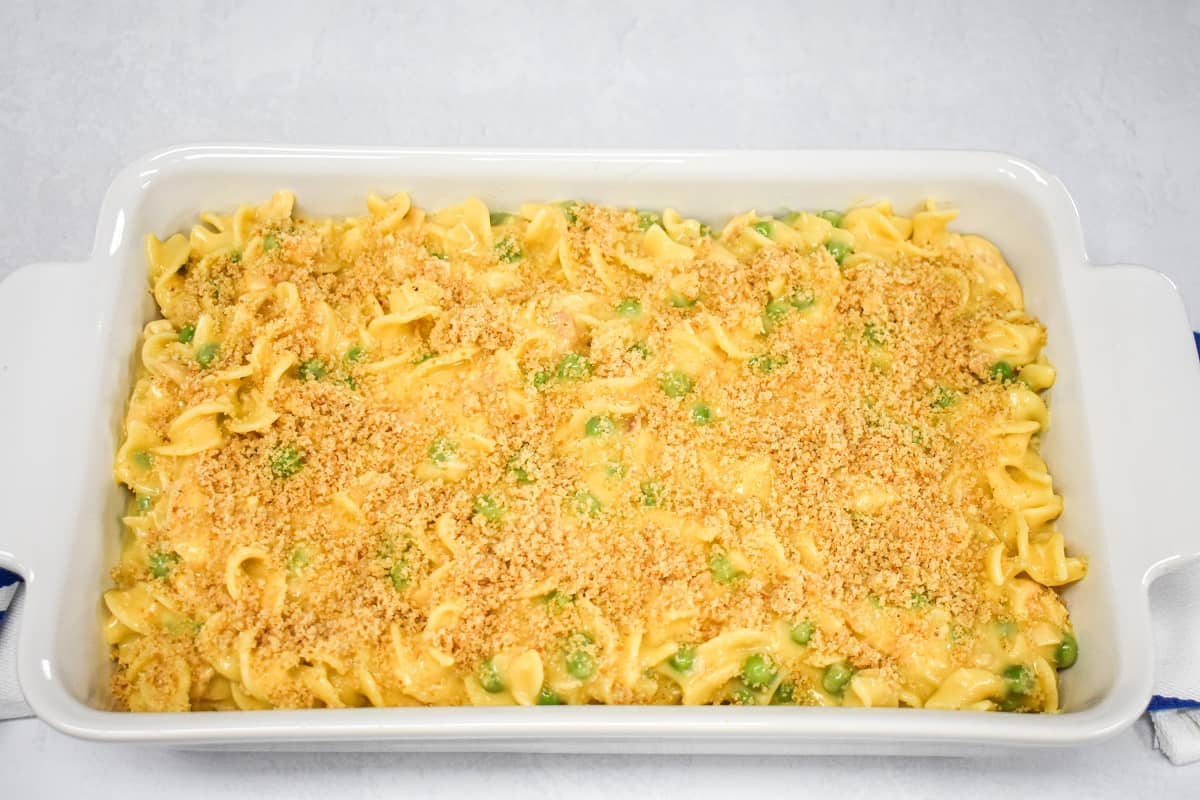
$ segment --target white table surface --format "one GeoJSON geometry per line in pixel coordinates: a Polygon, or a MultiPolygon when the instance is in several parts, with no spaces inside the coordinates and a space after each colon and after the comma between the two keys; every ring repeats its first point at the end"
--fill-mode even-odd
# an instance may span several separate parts
{"type": "MultiPolygon", "coordinates": [[[[323,4],[321,10],[210,0],[201,4],[78,4],[0,1],[0,275],[28,262],[80,258],[89,251],[101,195],[118,168],[144,151],[183,141],[235,140],[277,143],[518,146],[751,147],[940,147],[998,149],[1022,155],[1058,174],[1075,194],[1093,261],[1146,263],[1172,276],[1189,300],[1192,322],[1200,327],[1200,257],[1195,249],[1200,160],[1200,2],[963,4],[947,2],[704,3],[529,3],[510,0],[469,9],[438,3],[323,4]]],[[[841,758],[583,757],[560,756],[200,754],[77,742],[29,720],[0,724],[0,786],[4,797],[64,796],[69,789],[99,796],[205,798],[219,792],[259,798],[353,796],[719,796],[814,791],[833,797],[936,796],[1013,797],[1069,788],[1079,796],[1179,797],[1200,795],[1200,768],[1173,769],[1151,748],[1145,722],[1101,746],[984,761],[841,758]]]]}

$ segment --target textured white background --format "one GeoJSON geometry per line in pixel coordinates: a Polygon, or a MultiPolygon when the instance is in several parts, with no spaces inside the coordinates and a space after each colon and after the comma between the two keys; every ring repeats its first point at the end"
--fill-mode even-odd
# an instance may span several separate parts
{"type": "MultiPolygon", "coordinates": [[[[29,261],[78,259],[88,252],[102,192],[120,166],[146,150],[192,140],[413,145],[711,147],[938,147],[999,149],[1019,154],[1057,173],[1075,194],[1093,261],[1146,263],[1171,275],[1185,292],[1193,322],[1200,327],[1200,275],[1194,247],[1200,172],[1200,2],[835,2],[527,3],[328,3],[314,8],[256,2],[66,4],[0,1],[0,275],[29,261]]],[[[836,797],[1030,796],[1064,788],[1081,796],[1200,796],[1200,768],[1173,769],[1149,748],[1145,723],[1096,748],[974,761],[826,758],[604,757],[194,754],[74,742],[33,721],[0,724],[0,783],[5,797],[61,796],[70,788],[99,796],[206,798],[220,791],[257,797],[522,795],[695,797],[819,792],[836,797]]]]}

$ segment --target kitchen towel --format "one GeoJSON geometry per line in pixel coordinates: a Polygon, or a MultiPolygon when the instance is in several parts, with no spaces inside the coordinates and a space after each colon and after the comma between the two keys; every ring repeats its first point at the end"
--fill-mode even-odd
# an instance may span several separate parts
{"type": "Polygon", "coordinates": [[[1151,588],[1152,617],[1155,637],[1155,694],[1148,709],[1154,730],[1155,746],[1175,764],[1185,764],[1200,761],[1200,634],[1196,621],[1200,616],[1200,566],[1192,565],[1159,578],[1151,588]]]}
{"type": "Polygon", "coordinates": [[[17,620],[20,610],[20,592],[22,585],[18,576],[0,568],[0,720],[30,716],[32,712],[25,702],[17,681],[16,664],[15,656],[17,620]]]}

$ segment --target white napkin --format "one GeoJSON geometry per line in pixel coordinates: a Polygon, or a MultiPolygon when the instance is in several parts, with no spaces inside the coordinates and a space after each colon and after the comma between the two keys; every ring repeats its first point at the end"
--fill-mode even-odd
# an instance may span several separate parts
{"type": "Polygon", "coordinates": [[[0,720],[31,716],[32,712],[25,702],[17,681],[16,658],[16,647],[17,617],[20,613],[22,584],[16,576],[0,568],[0,720]]]}
{"type": "Polygon", "coordinates": [[[1155,733],[1155,746],[1177,765],[1200,761],[1200,634],[1196,621],[1200,618],[1200,566],[1193,565],[1162,577],[1153,584],[1151,591],[1152,616],[1155,638],[1155,694],[1149,710],[1155,733]]]}
{"type": "MultiPolygon", "coordinates": [[[[1151,606],[1154,629],[1156,662],[1155,691],[1149,710],[1155,733],[1155,746],[1176,765],[1187,764],[1200,760],[1200,637],[1196,623],[1200,616],[1200,564],[1182,569],[1158,579],[1151,588],[1151,606]]],[[[1194,332],[1194,342],[1200,355],[1200,332],[1194,332]]]]}

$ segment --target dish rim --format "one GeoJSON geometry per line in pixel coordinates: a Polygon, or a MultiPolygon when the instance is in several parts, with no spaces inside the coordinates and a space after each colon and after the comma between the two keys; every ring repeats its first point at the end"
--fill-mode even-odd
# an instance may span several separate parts
{"type": "MultiPolygon", "coordinates": [[[[451,743],[480,747],[511,741],[534,743],[549,736],[576,742],[622,741],[646,743],[664,738],[690,745],[782,737],[802,750],[818,738],[854,747],[900,742],[924,745],[1062,746],[1094,741],[1121,731],[1142,713],[1151,693],[1152,666],[1147,585],[1161,573],[1196,557],[1181,534],[1174,531],[1122,572],[1121,589],[1133,603],[1131,620],[1141,623],[1142,639],[1122,648],[1110,691],[1089,708],[1056,715],[977,714],[910,709],[740,709],[628,706],[487,709],[446,707],[162,714],[101,711],[74,698],[56,677],[52,631],[46,622],[61,623],[64,613],[46,600],[36,556],[0,548],[0,564],[21,573],[27,580],[26,614],[19,638],[18,665],[21,684],[32,707],[49,724],[69,734],[89,739],[185,743],[367,741],[451,743]]],[[[562,150],[548,149],[325,147],[220,144],[170,146],[137,159],[117,175],[104,198],[91,254],[82,262],[55,265],[60,275],[35,275],[28,267],[11,274],[0,287],[4,299],[64,276],[102,284],[120,269],[118,251],[129,246],[125,228],[137,229],[137,199],[158,182],[217,163],[229,167],[282,161],[304,165],[314,175],[336,179],[340,163],[419,160],[456,166],[460,177],[474,164],[504,162],[567,181],[572,174],[587,182],[589,166],[641,168],[670,162],[685,174],[722,175],[738,165],[760,169],[771,163],[791,163],[796,170],[819,159],[828,174],[840,163],[848,181],[880,180],[879,173],[916,176],[929,171],[998,176],[1013,180],[1045,216],[1060,249],[1056,267],[1080,287],[1092,279],[1075,204],[1060,180],[1030,162],[999,152],[943,150],[562,150]]],[[[1104,296],[1136,286],[1153,297],[1156,313],[1178,324],[1183,304],[1169,281],[1150,271],[1126,266],[1104,296]]],[[[1200,370],[1180,386],[1181,397],[1200,399],[1200,370]]],[[[1176,347],[1155,365],[1161,370],[1181,362],[1176,347]]],[[[8,348],[0,353],[0,368],[21,362],[8,348]]]]}

